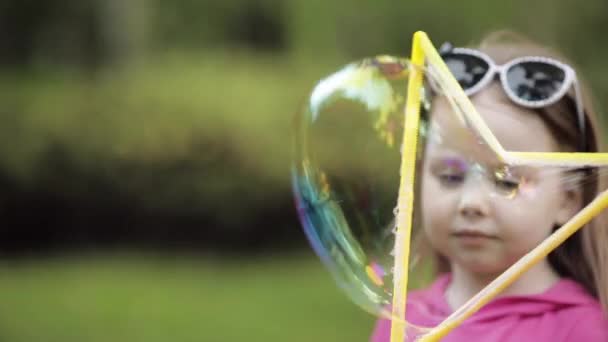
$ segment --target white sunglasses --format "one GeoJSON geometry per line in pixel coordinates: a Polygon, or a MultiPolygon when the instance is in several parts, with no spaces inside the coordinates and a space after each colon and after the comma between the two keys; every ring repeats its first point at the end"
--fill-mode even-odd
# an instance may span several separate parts
{"type": "Polygon", "coordinates": [[[533,56],[518,57],[502,65],[498,65],[487,55],[477,50],[465,48],[454,48],[448,43],[444,43],[440,49],[440,55],[464,91],[467,96],[471,96],[491,83],[498,74],[501,85],[509,98],[518,105],[530,108],[541,108],[555,103],[566,95],[570,87],[574,86],[575,101],[578,119],[578,124],[581,135],[581,150],[585,152],[585,115],[582,102],[581,94],[574,70],[568,65],[547,57],[533,56]]]}

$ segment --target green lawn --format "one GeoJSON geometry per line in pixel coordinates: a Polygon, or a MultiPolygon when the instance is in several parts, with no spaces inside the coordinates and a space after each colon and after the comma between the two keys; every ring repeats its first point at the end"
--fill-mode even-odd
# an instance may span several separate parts
{"type": "Polygon", "coordinates": [[[45,260],[0,263],[0,341],[14,342],[51,341],[274,341],[366,341],[373,326],[373,317],[352,304],[337,288],[326,271],[313,256],[294,258],[283,257],[219,262],[201,258],[150,257],[126,255],[107,257],[74,257],[45,260]]]}

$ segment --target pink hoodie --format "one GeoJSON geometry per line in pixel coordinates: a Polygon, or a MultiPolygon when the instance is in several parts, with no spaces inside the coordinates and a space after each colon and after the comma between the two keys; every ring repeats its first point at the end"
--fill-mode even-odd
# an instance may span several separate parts
{"type": "MultiPolygon", "coordinates": [[[[462,324],[447,335],[442,342],[480,341],[488,342],[499,341],[535,342],[540,341],[608,341],[608,323],[597,300],[591,296],[577,283],[568,279],[562,279],[550,289],[540,294],[523,296],[510,296],[500,297],[487,304],[462,324]]],[[[452,312],[443,295],[450,281],[450,275],[440,276],[428,289],[413,292],[409,294],[406,312],[409,322],[422,326],[436,326],[452,312]]],[[[379,320],[377,324],[371,342],[388,342],[390,338],[390,320],[379,320]]]]}

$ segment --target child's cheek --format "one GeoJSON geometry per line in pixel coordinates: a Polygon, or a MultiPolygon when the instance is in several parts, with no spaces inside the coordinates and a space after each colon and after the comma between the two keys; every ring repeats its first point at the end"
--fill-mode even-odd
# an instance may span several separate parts
{"type": "Polygon", "coordinates": [[[540,185],[538,181],[528,179],[524,179],[519,187],[518,193],[518,197],[526,201],[532,201],[538,198],[540,185]]]}

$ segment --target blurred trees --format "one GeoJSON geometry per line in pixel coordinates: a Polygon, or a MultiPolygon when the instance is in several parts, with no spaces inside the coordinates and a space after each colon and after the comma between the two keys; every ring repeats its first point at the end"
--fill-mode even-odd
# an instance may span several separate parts
{"type": "Polygon", "coordinates": [[[542,0],[531,3],[523,0],[496,2],[394,1],[246,0],[209,1],[129,0],[6,0],[0,3],[0,104],[0,211],[5,222],[0,250],[36,250],[73,245],[110,246],[126,244],[239,250],[248,247],[263,248],[303,243],[291,199],[289,181],[291,118],[315,81],[353,59],[381,53],[408,55],[412,32],[425,29],[436,43],[448,40],[461,45],[475,40],[491,29],[511,28],[558,47],[582,66],[601,100],[608,95],[608,77],[604,61],[608,48],[602,44],[608,16],[608,4],[600,0],[584,2],[542,0]]]}
{"type": "MultiPolygon", "coordinates": [[[[7,0],[0,3],[0,63],[28,64],[42,58],[64,63],[85,62],[96,65],[98,60],[122,58],[138,53],[152,53],[172,48],[196,50],[236,46],[273,52],[289,52],[323,56],[336,54],[350,56],[368,55],[373,51],[406,54],[409,48],[408,43],[412,32],[421,29],[427,31],[436,41],[449,40],[464,43],[477,39],[485,32],[493,29],[512,28],[538,39],[556,44],[576,54],[587,55],[583,49],[601,41],[607,18],[605,2],[598,0],[587,1],[584,7],[572,0],[553,1],[545,0],[529,3],[522,1],[488,3],[480,0],[452,3],[435,0],[420,2],[396,2],[336,1],[331,3],[315,0],[253,0],[208,1],[186,0],[177,1],[159,0],[51,0],[43,2],[7,0]],[[529,13],[535,13],[535,20],[530,20],[529,13]]],[[[603,52],[607,49],[599,43],[593,47],[603,52]]]]}
{"type": "Polygon", "coordinates": [[[0,6],[0,63],[21,66],[38,63],[66,65],[81,65],[95,68],[101,64],[128,58],[141,48],[141,44],[145,41],[144,35],[145,21],[144,15],[146,7],[142,1],[96,0],[51,0],[42,2],[26,0],[27,1],[4,1],[0,6]]]}

